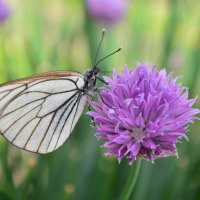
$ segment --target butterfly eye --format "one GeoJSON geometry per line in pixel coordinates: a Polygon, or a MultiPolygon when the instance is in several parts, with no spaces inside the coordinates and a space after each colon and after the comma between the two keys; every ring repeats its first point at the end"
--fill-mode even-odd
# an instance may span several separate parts
{"type": "Polygon", "coordinates": [[[100,69],[98,68],[94,68],[93,74],[96,76],[100,71],[100,69]]]}

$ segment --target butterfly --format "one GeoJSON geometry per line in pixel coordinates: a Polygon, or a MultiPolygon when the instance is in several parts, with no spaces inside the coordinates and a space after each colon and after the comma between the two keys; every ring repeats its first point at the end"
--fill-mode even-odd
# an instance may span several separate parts
{"type": "Polygon", "coordinates": [[[104,36],[104,29],[103,31],[101,40],[95,58],[95,63],[91,69],[82,74],[78,72],[70,71],[61,71],[49,72],[13,81],[0,85],[0,133],[11,143],[18,147],[28,151],[44,154],[51,152],[59,148],[67,139],[75,126],[83,111],[88,99],[95,95],[96,85],[97,79],[104,81],[97,75],[101,72],[97,66],[100,62],[109,56],[121,50],[121,48],[105,57],[96,63],[96,59],[104,36]]]}

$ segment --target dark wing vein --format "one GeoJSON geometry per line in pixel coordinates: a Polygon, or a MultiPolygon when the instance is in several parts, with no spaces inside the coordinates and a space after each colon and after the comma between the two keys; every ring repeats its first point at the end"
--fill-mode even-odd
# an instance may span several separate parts
{"type": "Polygon", "coordinates": [[[58,80],[61,81],[59,80],[69,81],[73,83],[76,87],[78,90],[79,88],[77,86],[76,82],[74,80],[67,78],[58,78],[60,79],[55,78],[53,79],[46,79],[39,82],[35,82],[37,83],[31,85],[29,88],[29,89],[34,86],[38,84],[50,81],[54,81],[58,80]]]}
{"type": "MultiPolygon", "coordinates": [[[[17,133],[13,139],[12,142],[13,143],[22,130],[32,121],[36,119],[37,118],[33,118],[31,119],[26,123],[22,126],[22,127],[17,133]]],[[[32,110],[32,111],[38,107],[42,105],[39,105],[33,109],[32,110]]],[[[13,124],[14,126],[14,123],[13,124]]]]}
{"type": "Polygon", "coordinates": [[[73,89],[71,90],[66,90],[61,92],[49,93],[51,92],[38,91],[34,90],[36,91],[28,91],[23,93],[23,94],[36,93],[41,93],[49,95],[52,95],[66,93],[76,91],[77,91],[77,89],[73,89]]]}
{"type": "Polygon", "coordinates": [[[76,96],[79,92],[78,90],[77,92],[72,95],[68,100],[67,98],[67,101],[66,101],[57,108],[57,109],[50,112],[45,115],[42,116],[45,117],[50,114],[54,113],[54,112],[59,110],[61,108],[67,103],[68,103],[68,101],[69,101],[76,96]]]}
{"type": "Polygon", "coordinates": [[[36,109],[37,108],[41,106],[41,104],[39,105],[37,105],[33,108],[21,116],[17,119],[7,128],[6,129],[4,132],[5,133],[1,133],[4,135],[13,125],[25,116],[29,113],[36,109]]]}
{"type": "MultiPolygon", "coordinates": [[[[23,86],[25,85],[21,84],[20,86],[10,89],[6,90],[0,92],[0,94],[6,92],[10,92],[23,86]]],[[[1,84],[0,87],[1,89],[1,84]]],[[[20,84],[20,83],[19,82],[19,84],[20,84]]]]}
{"type": "Polygon", "coordinates": [[[51,71],[53,72],[48,72],[40,74],[25,78],[21,78],[13,81],[10,81],[6,83],[1,84],[0,87],[9,86],[7,85],[21,84],[32,83],[39,80],[45,80],[43,79],[47,80],[52,79],[50,80],[57,79],[55,80],[60,79],[61,79],[65,77],[76,76],[81,77],[79,78],[83,78],[82,74],[78,72],[66,71],[51,71]]]}
{"type": "MultiPolygon", "coordinates": [[[[81,93],[79,93],[78,97],[71,102],[74,102],[72,107],[66,118],[64,123],[63,124],[61,129],[57,140],[55,145],[54,149],[55,151],[55,147],[56,148],[61,135],[65,125],[71,113],[73,112],[74,108],[79,100],[79,99],[81,95],[81,93]]],[[[64,112],[66,112],[68,108],[69,107],[67,107],[64,112]]],[[[61,121],[61,118],[60,119],[61,121]]]]}
{"type": "MultiPolygon", "coordinates": [[[[2,97],[0,98],[0,102],[2,100],[10,94],[10,91],[4,91],[9,93],[7,93],[2,97]]],[[[3,92],[2,91],[2,93],[3,93],[3,92]]]]}
{"type": "MultiPolygon", "coordinates": [[[[23,108],[28,105],[34,103],[43,99],[45,100],[40,104],[42,105],[46,99],[47,98],[51,95],[48,95],[48,96],[40,98],[41,99],[37,99],[27,103],[11,111],[5,114],[1,117],[0,118],[1,119],[10,114],[22,108],[23,108]]],[[[29,112],[32,111],[31,109],[29,112]]]]}
{"type": "MultiPolygon", "coordinates": [[[[36,129],[40,123],[42,119],[41,117],[38,122],[32,131],[26,142],[24,146],[24,150],[25,149],[31,137],[34,133],[36,129]]],[[[36,119],[35,117],[34,119],[36,119]]]]}
{"type": "MultiPolygon", "coordinates": [[[[78,93],[77,91],[74,95],[73,95],[68,99],[59,107],[55,110],[52,118],[49,124],[47,129],[46,130],[42,139],[38,147],[37,152],[38,152],[43,142],[44,141],[47,134],[51,125],[51,124],[55,118],[58,113],[58,111],[68,104],[68,106],[78,93]]],[[[56,125],[56,127],[54,129],[53,133],[56,131],[57,127],[59,123],[59,121],[56,125]]],[[[48,114],[48,115],[52,113],[53,112],[49,113],[48,114]]],[[[48,116],[46,115],[44,116],[42,117],[44,117],[48,116]]],[[[52,133],[52,138],[53,136],[53,135],[52,133]]],[[[51,142],[51,139],[50,140],[51,142]]],[[[50,145],[50,142],[49,143],[50,145]]],[[[48,150],[48,147],[47,148],[48,150]]]]}
{"type": "Polygon", "coordinates": [[[48,132],[52,122],[53,122],[54,119],[56,115],[56,113],[55,111],[51,119],[45,132],[43,138],[42,136],[42,140],[41,140],[37,149],[37,153],[38,152],[42,144],[42,143],[44,140],[48,132]]]}
{"type": "MultiPolygon", "coordinates": [[[[1,114],[2,114],[6,107],[10,104],[10,102],[11,102],[22,94],[21,93],[23,93],[27,89],[27,84],[23,85],[19,87],[20,88],[20,87],[24,87],[25,86],[25,88],[20,92],[12,98],[3,107],[0,111],[0,116],[1,116],[1,114]]],[[[11,92],[12,92],[13,90],[11,92]]],[[[18,88],[17,89],[18,89],[18,88]]],[[[9,93],[10,94],[10,93],[9,93]]]]}
{"type": "MultiPolygon", "coordinates": [[[[57,128],[59,125],[61,121],[61,119],[67,110],[70,105],[70,103],[75,102],[73,101],[77,98],[76,97],[75,95],[71,100],[70,102],[64,110],[59,118],[59,119],[55,127],[52,135],[50,140],[49,141],[47,148],[47,152],[53,138],[53,136],[55,133],[57,129],[57,128]]],[[[65,105],[66,104],[62,105],[65,106],[65,105]]],[[[78,94],[77,92],[76,95],[78,94]]]]}
{"type": "Polygon", "coordinates": [[[70,133],[71,133],[74,121],[79,107],[80,101],[82,96],[81,92],[78,98],[78,101],[75,113],[73,117],[73,118],[70,129],[70,133]]]}

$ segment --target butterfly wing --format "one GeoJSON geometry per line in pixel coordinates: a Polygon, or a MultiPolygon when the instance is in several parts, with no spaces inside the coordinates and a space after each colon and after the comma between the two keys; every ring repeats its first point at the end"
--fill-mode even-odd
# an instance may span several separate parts
{"type": "Polygon", "coordinates": [[[59,72],[50,72],[32,77],[10,82],[0,85],[0,131],[5,138],[16,146],[32,152],[47,153],[54,151],[63,144],[70,134],[81,114],[83,110],[87,100],[86,96],[82,94],[81,89],[83,89],[84,83],[84,78],[82,74],[75,72],[57,71],[59,72]]]}

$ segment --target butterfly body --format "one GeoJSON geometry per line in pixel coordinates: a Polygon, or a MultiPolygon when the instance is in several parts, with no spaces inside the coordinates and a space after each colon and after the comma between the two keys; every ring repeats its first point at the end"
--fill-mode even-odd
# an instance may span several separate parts
{"type": "Polygon", "coordinates": [[[32,152],[43,153],[43,154],[51,152],[60,147],[69,136],[78,120],[84,108],[87,101],[87,98],[93,96],[95,93],[96,78],[99,72],[98,68],[93,68],[83,74],[76,72],[64,71],[50,72],[38,75],[28,78],[21,79],[0,85],[0,132],[7,140],[16,146],[32,152]]]}
{"type": "Polygon", "coordinates": [[[98,75],[100,71],[99,68],[95,68],[97,67],[93,68],[92,69],[87,71],[83,74],[85,83],[83,89],[84,87],[84,92],[89,94],[92,95],[94,94],[95,87],[96,85],[97,75],[98,75]]]}

